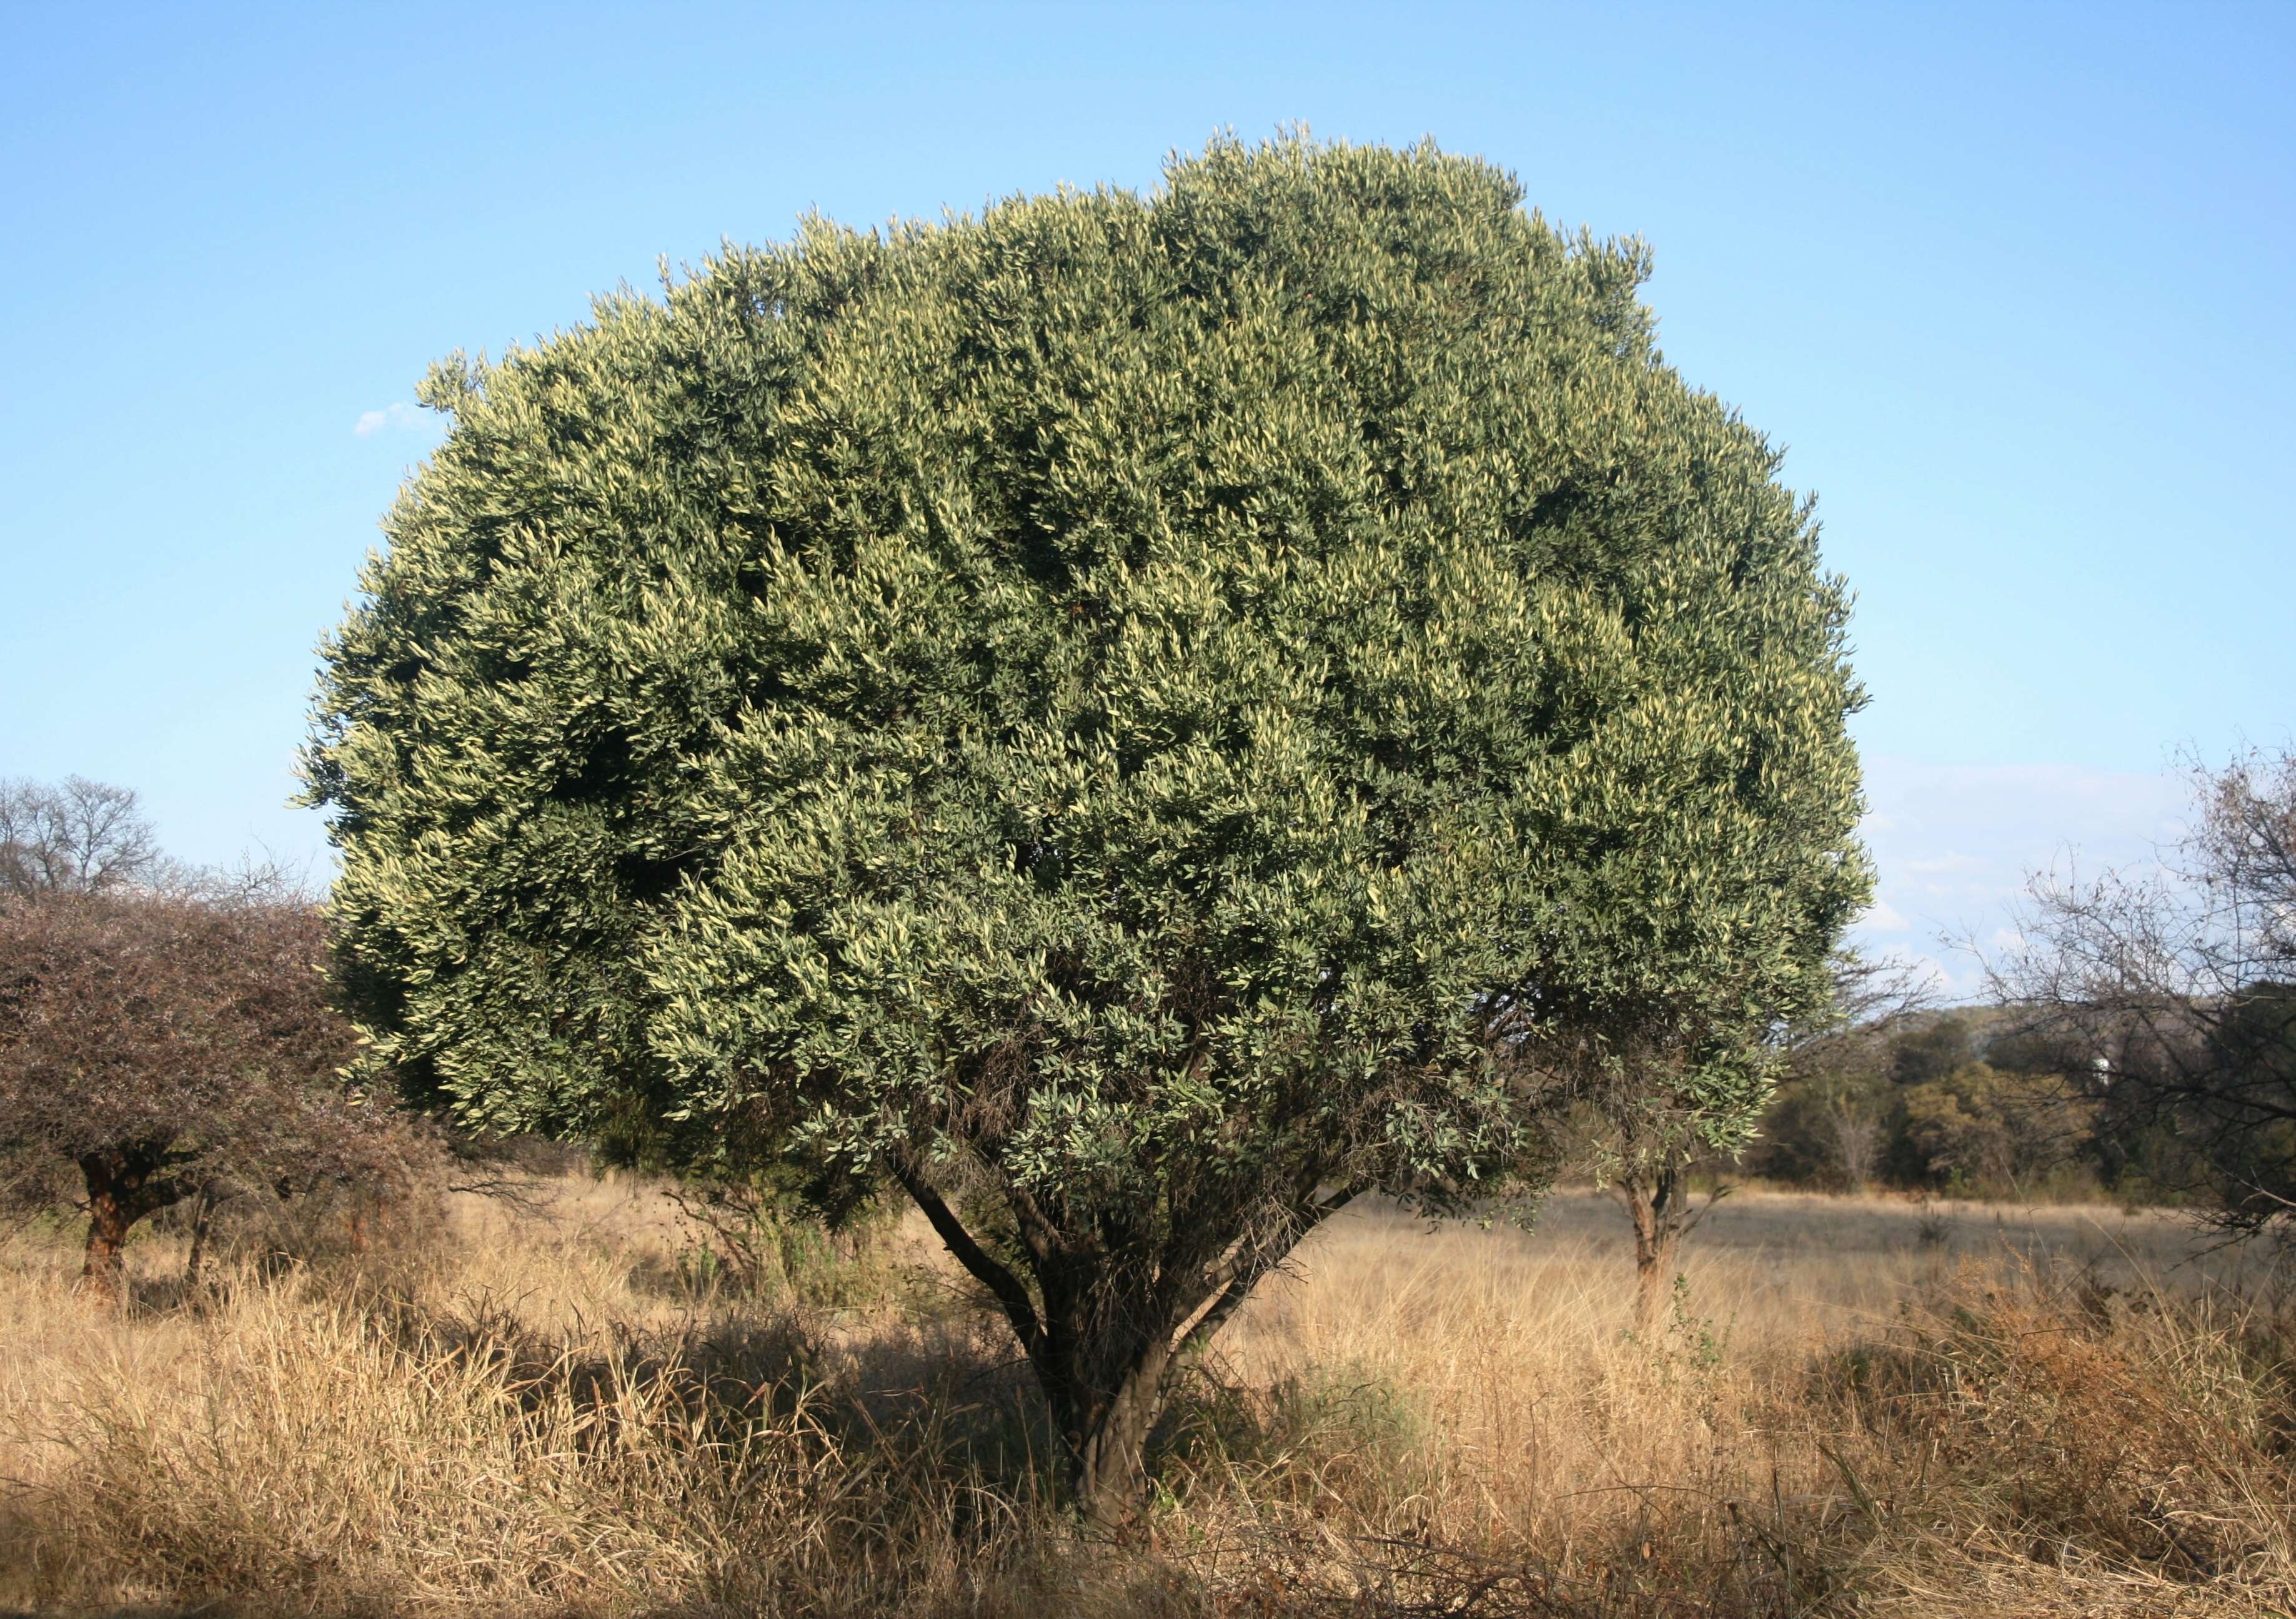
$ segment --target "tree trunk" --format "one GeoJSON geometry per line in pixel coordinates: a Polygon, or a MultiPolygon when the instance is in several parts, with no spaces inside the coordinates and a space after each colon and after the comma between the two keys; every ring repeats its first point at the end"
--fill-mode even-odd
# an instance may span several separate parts
{"type": "Polygon", "coordinates": [[[1344,1187],[1324,1196],[1310,1180],[1292,1206],[1260,1230],[1239,1231],[1225,1247],[1205,1255],[1199,1237],[1187,1258],[1148,1270],[1128,1268],[1114,1276],[1099,1242],[1080,1243],[1051,1228],[1032,1201],[1018,1191],[1007,1192],[1024,1225],[1021,1238],[1037,1285],[1033,1290],[1004,1263],[981,1247],[940,1195],[914,1155],[891,1154],[889,1166],[959,1263],[993,1294],[1028,1357],[1067,1453],[1071,1498],[1083,1518],[1098,1527],[1119,1532],[1136,1519],[1146,1500],[1145,1451],[1174,1370],[1193,1345],[1207,1342],[1308,1231],[1351,1200],[1357,1190],[1344,1187]]]}
{"type": "Polygon", "coordinates": [[[89,1228],[86,1240],[82,1276],[88,1291],[107,1302],[119,1298],[122,1267],[121,1254],[131,1222],[116,1200],[107,1195],[91,1196],[89,1228]]]}
{"type": "Polygon", "coordinates": [[[160,1178],[158,1173],[167,1162],[163,1149],[134,1147],[106,1149],[82,1156],[78,1160],[88,1193],[89,1226],[83,1263],[83,1285],[100,1298],[117,1300],[121,1289],[122,1253],[129,1231],[138,1220],[179,1199],[187,1190],[182,1182],[160,1178]]]}
{"type": "Polygon", "coordinates": [[[1613,1184],[1613,1194],[1628,1215],[1633,1227],[1636,1283],[1633,1332],[1638,1339],[1648,1341],[1658,1330],[1677,1267],[1682,1229],[1683,1210],[1677,1171],[1671,1166],[1647,1175],[1629,1174],[1613,1184]]]}
{"type": "Polygon", "coordinates": [[[1862,1195],[1872,1177],[1880,1135],[1879,1120],[1854,1107],[1847,1099],[1836,1099],[1829,1110],[1839,1173],[1847,1191],[1862,1195]]]}
{"type": "Polygon", "coordinates": [[[216,1201],[213,1182],[208,1182],[201,1184],[194,1214],[184,1277],[185,1289],[197,1286],[200,1280],[216,1201]]]}
{"type": "Polygon", "coordinates": [[[1666,1303],[1677,1270],[1679,1231],[1662,1224],[1648,1246],[1637,1241],[1637,1279],[1635,1331],[1637,1337],[1647,1341],[1656,1334],[1664,1315],[1666,1303]]]}
{"type": "Polygon", "coordinates": [[[1145,1451],[1147,1441],[1162,1408],[1166,1380],[1176,1359],[1168,1337],[1145,1345],[1136,1364],[1113,1378],[1114,1387],[1087,1390],[1071,1387],[1052,1402],[1070,1454],[1070,1478],[1073,1497],[1082,1515],[1095,1526],[1119,1532],[1135,1522],[1145,1502],[1147,1480],[1145,1451]]]}
{"type": "Polygon", "coordinates": [[[141,1182],[126,1154],[111,1151],[86,1155],[79,1160],[88,1193],[89,1226],[86,1240],[82,1277],[86,1288],[98,1297],[111,1302],[119,1297],[123,1251],[128,1232],[137,1216],[134,1203],[141,1182]]]}

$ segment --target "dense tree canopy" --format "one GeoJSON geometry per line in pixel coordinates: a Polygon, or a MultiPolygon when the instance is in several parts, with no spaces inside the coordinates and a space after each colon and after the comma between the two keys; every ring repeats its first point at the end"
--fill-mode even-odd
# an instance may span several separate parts
{"type": "Polygon", "coordinates": [[[973,216],[860,234],[814,220],[788,245],[726,249],[663,296],[603,298],[588,323],[489,364],[449,363],[425,387],[452,431],[392,511],[362,601],[332,642],[308,773],[340,847],[346,977],[383,1062],[479,1124],[579,1132],[636,1110],[697,1151],[765,1139],[902,1183],[1004,1305],[1045,1385],[1089,1496],[1128,1479],[1169,1361],[1339,1201],[1375,1188],[1445,1207],[1537,1171],[1558,1092],[1587,1083],[1606,1027],[1694,1029],[1713,1116],[1742,1122],[1759,1098],[1759,1066],[1720,1059],[1824,991],[1825,952],[1866,895],[1841,593],[1764,438],[1662,364],[1637,294],[1644,252],[1551,229],[1502,170],[1450,155],[1285,141],[1173,161],[1160,188],[1015,199],[973,216]]]}

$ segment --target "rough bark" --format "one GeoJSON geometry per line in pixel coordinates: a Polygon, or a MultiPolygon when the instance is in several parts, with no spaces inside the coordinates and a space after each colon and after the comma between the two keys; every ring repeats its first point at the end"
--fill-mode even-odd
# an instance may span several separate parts
{"type": "Polygon", "coordinates": [[[339,1072],[356,1049],[354,1035],[328,1003],[328,981],[316,971],[327,944],[326,920],[302,902],[191,891],[45,893],[0,906],[0,1138],[28,1160],[78,1165],[86,1189],[85,1288],[104,1297],[119,1294],[125,1245],[137,1222],[224,1173],[302,1189],[327,1182],[392,1182],[406,1173],[416,1145],[386,1101],[347,1094],[339,1072]]]}
{"type": "Polygon", "coordinates": [[[110,1149],[82,1156],[78,1160],[88,1194],[89,1228],[84,1253],[83,1284],[99,1297],[114,1300],[119,1296],[123,1251],[130,1229],[144,1217],[180,1199],[186,1189],[161,1174],[166,1155],[153,1149],[110,1149]]]}
{"type": "Polygon", "coordinates": [[[94,1175],[89,1175],[89,1225],[85,1246],[82,1278],[88,1291],[101,1298],[112,1299],[119,1296],[122,1252],[132,1221],[119,1198],[107,1187],[99,1188],[94,1175]]]}
{"type": "Polygon", "coordinates": [[[1141,1343],[1128,1361],[1093,1377],[1081,1367],[1070,1367],[1065,1388],[1046,1391],[1070,1459],[1070,1484],[1078,1510],[1089,1521],[1104,1529],[1120,1531],[1136,1518],[1144,1498],[1147,1478],[1145,1465],[1147,1441],[1162,1410],[1170,1373],[1180,1355],[1168,1336],[1160,1334],[1141,1343]]]}
{"type": "Polygon", "coordinates": [[[1677,1170],[1669,1166],[1646,1176],[1633,1175],[1622,1179],[1613,1186],[1613,1196],[1628,1214],[1633,1227],[1636,1278],[1634,1329],[1636,1337],[1647,1339],[1658,1329],[1677,1263],[1685,1214],[1677,1170]]]}

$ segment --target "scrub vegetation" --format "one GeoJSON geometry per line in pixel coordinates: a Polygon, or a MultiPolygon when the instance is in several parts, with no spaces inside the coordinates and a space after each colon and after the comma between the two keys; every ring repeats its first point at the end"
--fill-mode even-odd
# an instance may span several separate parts
{"type": "Polygon", "coordinates": [[[1557,232],[1480,159],[1285,138],[1174,158],[1152,192],[1069,191],[865,234],[812,221],[794,241],[721,256],[525,350],[438,367],[422,397],[451,419],[324,651],[306,778],[341,859],[324,899],[272,871],[194,871],[168,860],[125,789],[0,781],[0,1599],[60,1613],[1087,1615],[2296,1614],[2296,1320],[2279,1262],[2296,1182],[2296,764],[2259,752],[2195,775],[2192,830],[2161,871],[2034,891],[2018,953],[1989,963],[1994,1005],[1934,1009],[1906,970],[1841,947],[1867,899],[1847,593],[1768,442],[1658,352],[1642,245],[1557,232]]]}
{"type": "Polygon", "coordinates": [[[1537,1231],[1425,1224],[1376,1206],[1330,1222],[1185,1371],[1152,1440],[1156,1494],[1128,1533],[1095,1533],[1060,1504],[1061,1456],[1002,1326],[917,1217],[871,1234],[858,1261],[796,1250],[748,1281],[702,1257],[713,1238],[642,1180],[524,1176],[519,1204],[464,1194],[373,1227],[364,1252],[313,1239],[292,1266],[226,1260],[186,1294],[180,1233],[157,1229],[128,1247],[129,1298],[106,1306],[78,1290],[69,1233],[31,1230],[0,1251],[0,1603],[64,1612],[824,1615],[2248,1615],[2296,1602],[2290,1319],[2272,1307],[2267,1254],[2202,1248],[2187,1223],[2151,1213],[1740,1194],[1708,1222],[1658,1331],[1632,1336],[1622,1222],[1599,1195],[1559,1195],[1537,1231]]]}

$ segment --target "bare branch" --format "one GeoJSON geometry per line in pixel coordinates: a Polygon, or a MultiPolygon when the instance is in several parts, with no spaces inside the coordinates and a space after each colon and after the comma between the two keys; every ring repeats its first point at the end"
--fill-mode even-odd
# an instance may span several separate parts
{"type": "Polygon", "coordinates": [[[0,895],[27,895],[46,892],[94,893],[141,882],[164,868],[152,827],[141,810],[135,791],[73,776],[57,787],[23,780],[0,780],[0,895]]]}
{"type": "Polygon", "coordinates": [[[1267,1234],[1259,1243],[1241,1246],[1213,1280],[1216,1291],[1193,1319],[1184,1323],[1175,1337],[1175,1353],[1189,1353],[1215,1336],[1228,1318],[1245,1302],[1259,1281],[1316,1226],[1350,1203],[1359,1193],[1359,1188],[1346,1188],[1318,1202],[1311,1195],[1300,1204],[1300,1222],[1267,1234]]]}
{"type": "Polygon", "coordinates": [[[2296,1163],[2281,1126],[2296,1116],[2296,749],[2272,756],[2252,751],[2214,771],[2188,759],[2195,814],[2188,831],[2148,871],[2035,875],[2019,924],[2030,944],[1986,966],[1996,994],[2023,1008],[2023,1033],[2052,1045],[2065,1082],[2103,1108],[2109,1122],[2125,1133],[2149,1132],[2165,1163],[2156,1171],[2221,1199],[2225,1222],[2251,1229],[2286,1218],[2296,1189],[2296,1163]]]}

